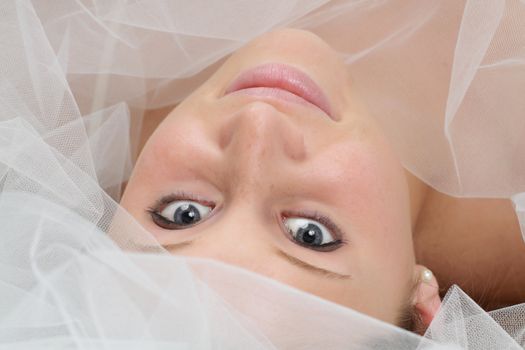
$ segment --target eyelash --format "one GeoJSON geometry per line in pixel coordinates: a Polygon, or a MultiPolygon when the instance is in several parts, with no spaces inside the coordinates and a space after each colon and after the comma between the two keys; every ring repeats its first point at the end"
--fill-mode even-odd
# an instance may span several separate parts
{"type": "MultiPolygon", "coordinates": [[[[206,206],[212,207],[210,214],[212,216],[215,210],[215,206],[213,202],[208,201],[198,196],[192,195],[194,194],[178,191],[163,197],[156,201],[154,205],[146,209],[146,212],[148,212],[152,218],[154,222],[158,221],[169,227],[173,227],[176,226],[172,222],[160,214],[165,208],[168,205],[175,201],[194,201],[206,206]]],[[[167,229],[165,228],[161,226],[162,228],[167,229]]]]}
{"type": "Polygon", "coordinates": [[[182,200],[189,200],[201,203],[201,204],[215,208],[214,203],[206,200],[198,196],[189,193],[178,191],[163,197],[155,202],[154,206],[149,208],[150,209],[158,210],[162,210],[162,207],[172,203],[173,201],[182,200]]]}
{"type": "Polygon", "coordinates": [[[334,224],[332,220],[316,211],[285,211],[279,215],[280,221],[282,228],[286,233],[287,237],[294,243],[312,250],[323,252],[329,252],[334,250],[347,243],[347,239],[341,238],[345,236],[342,230],[338,226],[334,224]],[[323,225],[334,234],[334,241],[315,247],[302,244],[298,241],[293,238],[286,228],[284,224],[284,218],[297,217],[305,218],[311,220],[317,221],[323,225]]]}
{"type": "MultiPolygon", "coordinates": [[[[281,228],[289,239],[295,244],[313,250],[321,252],[329,252],[334,250],[347,243],[347,240],[343,239],[344,235],[343,231],[327,217],[315,211],[295,211],[287,210],[277,216],[280,223],[281,228]],[[284,219],[292,217],[299,217],[319,222],[333,233],[335,240],[316,247],[305,245],[294,239],[284,225],[284,219]]],[[[159,221],[168,226],[173,226],[173,223],[160,214],[165,207],[175,201],[194,201],[211,208],[210,216],[214,214],[216,208],[214,203],[189,193],[179,191],[163,197],[155,202],[153,206],[146,209],[154,221],[159,221]]]]}

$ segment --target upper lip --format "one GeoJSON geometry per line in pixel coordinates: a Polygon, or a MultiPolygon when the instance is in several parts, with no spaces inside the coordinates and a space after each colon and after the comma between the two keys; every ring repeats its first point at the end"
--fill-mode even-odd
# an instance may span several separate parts
{"type": "Polygon", "coordinates": [[[268,63],[243,71],[233,81],[226,90],[226,94],[245,89],[257,87],[265,87],[283,89],[299,97],[316,106],[332,118],[332,110],[328,99],[323,91],[314,80],[305,73],[298,69],[289,65],[277,63],[268,63]]]}

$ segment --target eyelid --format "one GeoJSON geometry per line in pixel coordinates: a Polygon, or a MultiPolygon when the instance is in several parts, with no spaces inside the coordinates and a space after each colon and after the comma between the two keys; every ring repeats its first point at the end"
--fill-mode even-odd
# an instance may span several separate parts
{"type": "Polygon", "coordinates": [[[146,211],[152,218],[156,225],[161,227],[162,229],[171,230],[189,229],[200,224],[202,222],[209,220],[217,212],[215,203],[202,198],[202,197],[182,191],[177,191],[156,200],[154,205],[146,209],[146,211]],[[161,215],[161,212],[167,207],[177,201],[192,201],[211,208],[209,213],[204,220],[202,220],[198,223],[182,227],[175,224],[170,220],[161,215]],[[155,219],[162,222],[167,226],[171,226],[171,228],[165,227],[158,224],[155,219]]]}
{"type": "Polygon", "coordinates": [[[171,204],[176,201],[194,201],[206,206],[212,207],[212,210],[215,209],[215,203],[207,200],[199,196],[189,193],[182,191],[176,191],[157,200],[153,206],[148,209],[159,212],[163,210],[167,206],[171,204]]]}
{"type": "Polygon", "coordinates": [[[282,223],[284,218],[300,217],[312,220],[317,221],[322,224],[328,229],[330,230],[333,235],[335,240],[340,240],[344,243],[347,243],[347,236],[331,219],[324,215],[316,211],[304,211],[301,210],[297,211],[284,211],[280,216],[280,220],[282,223]]]}
{"type": "MultiPolygon", "coordinates": [[[[328,217],[316,211],[300,210],[287,210],[278,215],[278,219],[281,228],[288,236],[288,233],[284,224],[284,218],[300,217],[316,221],[323,225],[330,231],[333,236],[334,240],[339,241],[339,246],[348,243],[348,236],[328,217]]],[[[176,191],[159,199],[155,202],[154,206],[147,209],[147,212],[158,215],[167,206],[176,201],[194,201],[206,206],[211,207],[211,211],[206,220],[208,219],[216,213],[216,204],[197,195],[182,191],[176,191]]],[[[318,251],[323,252],[320,248],[318,251]]]]}
{"type": "Polygon", "coordinates": [[[285,211],[282,213],[277,215],[277,219],[282,230],[287,238],[294,244],[316,252],[327,253],[333,252],[337,250],[348,243],[347,235],[330,219],[316,211],[285,211]],[[294,218],[299,217],[311,220],[316,221],[325,226],[330,232],[334,241],[318,246],[303,245],[292,236],[286,226],[285,219],[290,218],[294,218]]]}

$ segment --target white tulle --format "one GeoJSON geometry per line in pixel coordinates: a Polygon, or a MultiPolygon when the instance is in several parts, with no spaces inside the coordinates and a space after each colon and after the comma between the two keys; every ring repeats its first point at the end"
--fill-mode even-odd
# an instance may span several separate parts
{"type": "Polygon", "coordinates": [[[441,309],[423,337],[238,268],[206,260],[170,256],[118,204],[121,186],[131,172],[135,137],[143,110],[176,103],[209,75],[212,64],[262,32],[285,25],[313,30],[344,55],[359,93],[386,129],[406,167],[435,188],[459,196],[512,197],[525,228],[525,136],[525,3],[521,1],[313,1],[185,1],[22,0],[0,2],[0,349],[340,349],[521,349],[525,344],[525,304],[486,313],[456,286],[449,291],[441,309]]]}

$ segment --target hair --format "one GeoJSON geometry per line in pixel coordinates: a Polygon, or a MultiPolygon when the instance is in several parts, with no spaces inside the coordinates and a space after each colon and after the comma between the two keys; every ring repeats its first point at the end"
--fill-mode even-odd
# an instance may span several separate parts
{"type": "Polygon", "coordinates": [[[397,320],[395,324],[399,327],[413,332],[421,335],[427,330],[416,307],[413,302],[414,296],[419,286],[420,280],[416,278],[415,280],[410,280],[408,290],[408,298],[406,298],[404,303],[401,308],[401,311],[398,316],[397,320]]]}
{"type": "Polygon", "coordinates": [[[421,317],[419,313],[414,305],[410,303],[410,305],[404,305],[404,306],[397,320],[396,325],[402,328],[413,332],[418,334],[422,334],[425,332],[426,328],[422,321],[421,317]]]}

